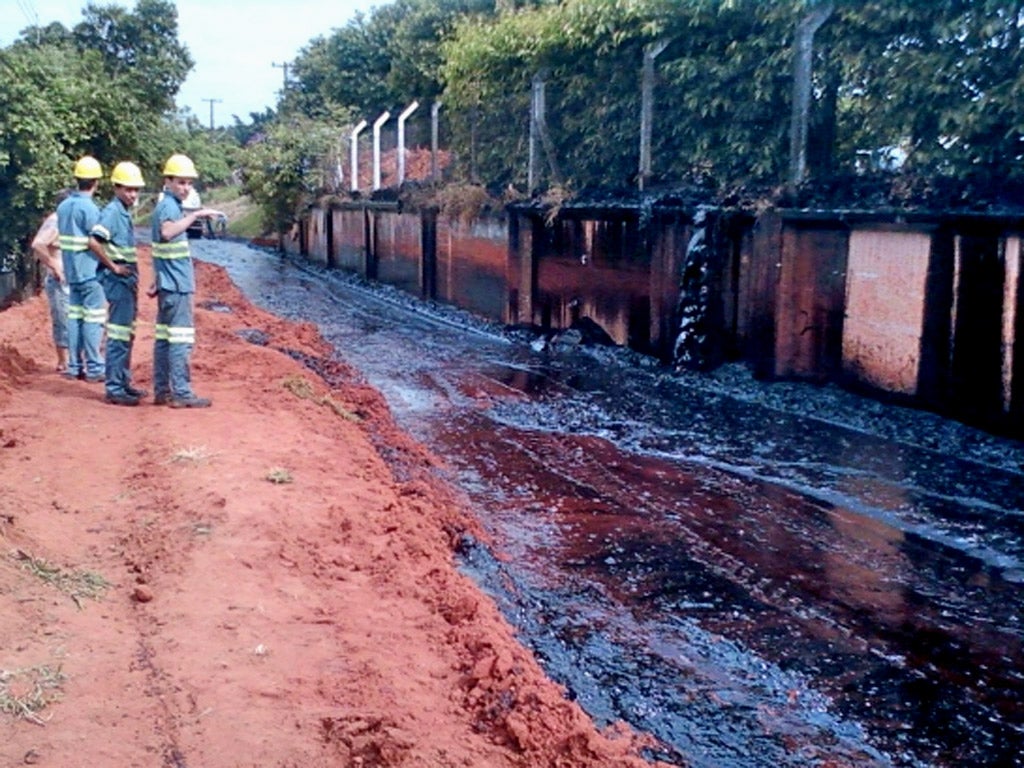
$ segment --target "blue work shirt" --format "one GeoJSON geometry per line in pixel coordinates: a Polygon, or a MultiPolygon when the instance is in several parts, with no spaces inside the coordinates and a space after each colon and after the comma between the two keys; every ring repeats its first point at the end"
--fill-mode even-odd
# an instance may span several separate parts
{"type": "Polygon", "coordinates": [[[101,210],[98,222],[90,230],[91,235],[104,243],[106,255],[115,263],[124,263],[135,267],[137,263],[134,228],[130,210],[126,208],[122,201],[116,197],[101,210]]]}
{"type": "Polygon", "coordinates": [[[69,285],[85,283],[96,279],[99,261],[88,249],[89,234],[99,218],[99,209],[90,195],[81,191],[75,191],[57,207],[59,241],[66,280],[69,285]]]}
{"type": "Polygon", "coordinates": [[[166,221],[177,221],[184,217],[182,203],[166,188],[152,215],[152,253],[157,289],[182,293],[195,293],[194,265],[191,258],[187,233],[184,231],[169,241],[162,241],[160,233],[162,223],[166,221]]]}

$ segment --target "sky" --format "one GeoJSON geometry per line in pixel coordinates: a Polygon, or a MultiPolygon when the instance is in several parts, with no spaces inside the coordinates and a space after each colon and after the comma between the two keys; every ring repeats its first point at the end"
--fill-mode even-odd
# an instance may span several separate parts
{"type": "MultiPolygon", "coordinates": [[[[178,36],[190,52],[196,64],[176,97],[179,108],[188,108],[205,125],[209,125],[211,112],[215,126],[233,125],[235,116],[247,123],[252,112],[261,113],[268,107],[274,107],[284,80],[283,65],[294,60],[301,49],[317,36],[328,36],[333,29],[343,27],[360,11],[367,15],[375,7],[388,4],[389,0],[210,0],[174,0],[178,11],[178,36]]],[[[0,0],[0,48],[10,45],[24,28],[37,22],[42,26],[57,20],[69,28],[80,22],[87,0],[0,0]]],[[[96,0],[101,5],[118,5],[130,9],[135,7],[135,0],[96,0]]]]}

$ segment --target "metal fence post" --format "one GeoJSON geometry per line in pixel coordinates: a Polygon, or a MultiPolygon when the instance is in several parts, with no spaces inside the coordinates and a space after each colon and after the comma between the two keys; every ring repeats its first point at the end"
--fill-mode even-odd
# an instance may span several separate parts
{"type": "Polygon", "coordinates": [[[408,118],[419,106],[419,102],[414,100],[399,116],[398,121],[398,145],[397,149],[398,155],[397,161],[398,165],[397,170],[397,184],[400,188],[405,179],[406,166],[405,147],[405,123],[408,118]]]}
{"type": "Polygon", "coordinates": [[[432,103],[431,112],[431,181],[436,183],[438,176],[438,153],[439,149],[438,145],[439,137],[439,112],[442,105],[442,101],[436,101],[432,103]]]}
{"type": "Polygon", "coordinates": [[[354,192],[358,191],[359,186],[358,171],[358,137],[361,131],[366,128],[367,120],[361,120],[352,130],[350,137],[350,170],[351,178],[350,189],[354,192]]]}
{"type": "Polygon", "coordinates": [[[655,77],[654,62],[657,56],[663,52],[670,41],[666,40],[650,44],[645,47],[643,58],[641,92],[640,150],[639,157],[638,189],[643,192],[646,180],[651,177],[652,167],[651,149],[653,118],[653,93],[655,77]]]}
{"type": "Polygon", "coordinates": [[[372,189],[375,191],[379,190],[381,186],[381,158],[380,137],[382,127],[390,117],[390,112],[386,111],[378,117],[373,126],[373,185],[372,189]]]}

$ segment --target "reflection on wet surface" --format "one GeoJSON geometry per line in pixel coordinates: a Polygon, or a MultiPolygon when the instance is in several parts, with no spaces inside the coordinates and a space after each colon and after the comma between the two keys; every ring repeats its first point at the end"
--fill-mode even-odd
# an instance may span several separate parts
{"type": "Polygon", "coordinates": [[[392,291],[362,288],[352,278],[305,269],[236,244],[203,241],[205,257],[223,265],[251,299],[280,315],[316,322],[343,357],[385,394],[400,424],[447,460],[494,539],[498,554],[467,542],[463,566],[491,593],[551,674],[599,721],[625,720],[664,744],[653,756],[692,766],[1024,766],[1024,448],[925,415],[885,409],[845,394],[803,388],[796,407],[779,407],[776,386],[711,377],[685,378],[616,353],[549,348],[537,353],[528,343],[450,311],[432,309],[392,291]],[[898,437],[888,436],[889,413],[903,420],[898,437]]]}

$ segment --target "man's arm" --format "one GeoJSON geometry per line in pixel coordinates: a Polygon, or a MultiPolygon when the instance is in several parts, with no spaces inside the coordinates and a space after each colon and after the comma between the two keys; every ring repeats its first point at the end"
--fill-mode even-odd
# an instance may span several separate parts
{"type": "Polygon", "coordinates": [[[186,231],[198,218],[214,218],[223,216],[222,212],[212,209],[206,208],[202,208],[184,215],[182,218],[175,220],[164,220],[160,225],[160,236],[162,241],[169,241],[186,231]]]}
{"type": "Polygon", "coordinates": [[[88,242],[89,249],[102,265],[115,274],[121,276],[125,276],[130,274],[130,270],[127,266],[120,264],[116,264],[110,259],[106,253],[103,242],[94,236],[90,236],[88,242]]]}
{"type": "Polygon", "coordinates": [[[54,217],[49,216],[42,224],[32,240],[30,247],[35,258],[45,266],[63,283],[64,281],[62,260],[57,245],[59,237],[59,232],[54,217]]]}

